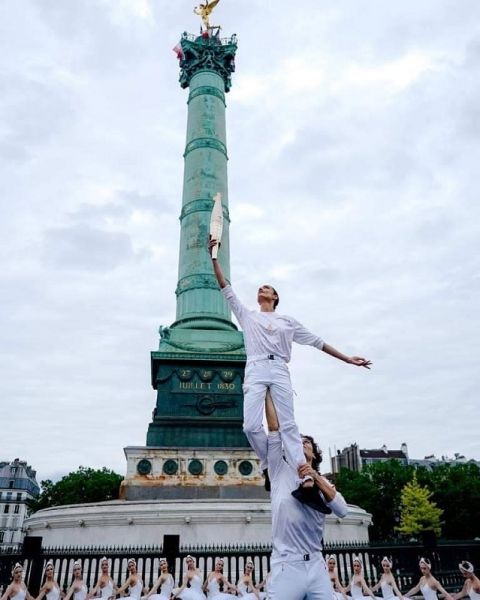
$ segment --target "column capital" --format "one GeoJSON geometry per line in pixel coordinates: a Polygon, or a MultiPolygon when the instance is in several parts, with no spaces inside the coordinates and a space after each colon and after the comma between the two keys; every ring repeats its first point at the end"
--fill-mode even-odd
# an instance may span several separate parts
{"type": "Polygon", "coordinates": [[[237,48],[237,39],[235,34],[228,38],[220,38],[219,35],[212,35],[211,32],[205,32],[200,36],[195,36],[186,32],[182,36],[180,43],[182,51],[180,59],[180,76],[179,80],[182,88],[187,88],[190,84],[191,79],[197,72],[204,71],[211,71],[216,73],[223,79],[226,93],[231,89],[231,75],[235,69],[235,55],[237,48]]]}

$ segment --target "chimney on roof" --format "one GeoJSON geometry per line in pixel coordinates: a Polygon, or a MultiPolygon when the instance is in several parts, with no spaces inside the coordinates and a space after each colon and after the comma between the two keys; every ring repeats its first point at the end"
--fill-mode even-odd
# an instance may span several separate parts
{"type": "Polygon", "coordinates": [[[386,454],[388,454],[388,449],[386,445],[384,444],[381,449],[382,449],[382,451],[386,454]]]}
{"type": "Polygon", "coordinates": [[[402,443],[401,446],[401,451],[408,459],[408,448],[406,443],[402,443]]]}

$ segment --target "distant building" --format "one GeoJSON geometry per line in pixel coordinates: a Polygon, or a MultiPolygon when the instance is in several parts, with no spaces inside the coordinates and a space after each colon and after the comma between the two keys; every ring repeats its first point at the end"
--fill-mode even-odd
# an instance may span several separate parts
{"type": "Polygon", "coordinates": [[[40,489],[36,479],[36,472],[27,463],[16,458],[11,462],[0,461],[0,549],[19,547],[22,543],[24,535],[23,524],[28,512],[26,500],[38,497],[40,489]]]}
{"type": "Polygon", "coordinates": [[[453,458],[445,456],[438,458],[434,455],[429,455],[421,459],[410,459],[408,464],[418,467],[423,467],[428,470],[432,470],[441,465],[449,465],[451,466],[465,464],[474,464],[480,468],[480,462],[473,459],[468,459],[459,453],[455,453],[453,458]]]}
{"type": "Polygon", "coordinates": [[[355,443],[343,449],[342,451],[338,450],[336,454],[331,459],[331,463],[332,473],[338,473],[341,468],[347,468],[351,470],[360,471],[364,466],[380,462],[384,462],[390,460],[396,460],[404,466],[409,465],[408,451],[407,444],[402,444],[400,450],[389,450],[385,444],[379,449],[362,449],[355,443]]]}
{"type": "Polygon", "coordinates": [[[468,459],[463,455],[455,453],[453,458],[445,456],[438,458],[433,454],[421,459],[415,459],[409,458],[407,444],[402,443],[400,450],[389,450],[385,444],[379,449],[362,449],[355,443],[343,449],[342,451],[338,450],[336,454],[331,457],[331,466],[333,474],[338,473],[342,467],[352,470],[359,471],[365,466],[379,462],[384,462],[392,459],[397,461],[403,466],[411,465],[417,467],[424,467],[429,470],[431,470],[441,465],[476,464],[480,469],[480,462],[473,459],[468,459]]]}

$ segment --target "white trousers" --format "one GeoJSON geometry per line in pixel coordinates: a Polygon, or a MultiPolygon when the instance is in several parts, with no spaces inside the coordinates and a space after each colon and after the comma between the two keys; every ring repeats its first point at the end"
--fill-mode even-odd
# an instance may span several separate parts
{"type": "Polygon", "coordinates": [[[266,391],[269,387],[277,415],[285,454],[289,464],[298,466],[305,463],[305,459],[301,437],[294,418],[293,394],[288,367],[286,363],[280,359],[270,360],[266,358],[247,362],[243,389],[244,393],[244,418],[243,431],[260,460],[262,470],[267,468],[267,436],[263,424],[266,391]]]}
{"type": "Polygon", "coordinates": [[[318,557],[314,557],[309,561],[301,561],[281,562],[273,565],[271,571],[271,577],[268,589],[268,600],[332,600],[332,586],[327,572],[327,568],[323,558],[320,554],[318,557]]]}

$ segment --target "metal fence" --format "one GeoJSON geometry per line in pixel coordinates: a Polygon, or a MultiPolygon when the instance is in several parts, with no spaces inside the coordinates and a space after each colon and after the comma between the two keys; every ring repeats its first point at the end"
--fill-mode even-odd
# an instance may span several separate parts
{"type": "MultiPolygon", "coordinates": [[[[128,577],[127,562],[130,557],[136,559],[138,572],[146,587],[150,588],[158,575],[159,560],[163,555],[168,559],[171,571],[177,584],[183,580],[185,566],[184,559],[189,554],[195,558],[204,578],[213,569],[216,558],[224,558],[224,573],[230,581],[236,582],[243,571],[246,560],[254,561],[255,580],[259,582],[265,578],[269,570],[271,548],[267,546],[246,546],[232,544],[221,546],[183,546],[168,550],[165,545],[146,547],[39,548],[36,552],[21,551],[0,555],[0,584],[4,589],[11,579],[11,571],[14,564],[19,561],[24,567],[25,581],[31,593],[36,595],[41,585],[47,560],[54,561],[56,579],[61,589],[66,590],[73,580],[73,561],[78,560],[82,562],[83,577],[89,589],[95,585],[99,577],[101,557],[109,557],[111,575],[117,585],[121,585],[128,577]]],[[[364,566],[364,573],[368,586],[377,583],[382,571],[381,560],[385,555],[393,561],[393,571],[401,590],[406,591],[415,585],[420,576],[418,565],[419,560],[423,555],[431,560],[433,573],[448,590],[459,590],[464,581],[458,569],[458,562],[468,560],[474,564],[480,565],[480,541],[441,541],[433,548],[426,549],[420,544],[373,544],[354,545],[346,544],[326,545],[324,554],[336,556],[340,581],[347,585],[353,570],[353,558],[360,556],[364,566]]]]}

